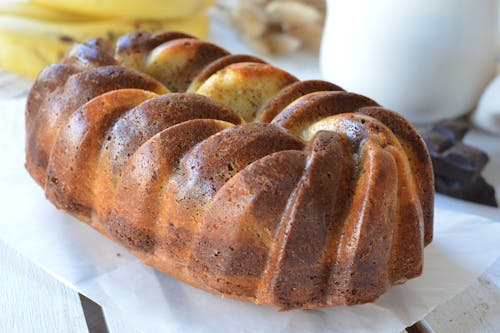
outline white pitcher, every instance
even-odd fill
[[[327,0],[327,17],[320,58],[321,68],[325,78],[341,86],[347,90],[371,97],[383,106],[402,114],[415,123],[426,123],[467,113],[472,110],[485,87],[495,74],[495,60],[497,12],[497,0]]]

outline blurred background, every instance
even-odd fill
[[[122,34],[138,29],[158,31],[177,30],[219,43],[231,51],[249,51],[305,79],[320,77],[333,82],[348,90],[369,96],[388,108],[396,110],[416,124],[427,124],[446,118],[466,115],[477,109],[472,118],[477,127],[500,135],[500,80],[495,80],[500,55],[499,9],[497,0],[411,0],[403,2],[395,0],[185,0],[2,0],[0,4],[0,69],[32,80],[44,66],[58,61],[72,44],[97,37],[107,38],[113,41]],[[480,97],[488,90],[485,99]]]

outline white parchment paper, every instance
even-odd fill
[[[398,332],[421,318],[435,307],[457,294],[485,270],[500,254],[500,223],[469,213],[473,211],[500,218],[497,210],[437,196],[434,242],[425,249],[425,262],[423,275],[400,286],[393,287],[375,303],[351,307],[339,307],[310,311],[279,312],[276,308],[258,306],[215,296],[188,286],[143,264],[123,249],[89,227],[58,211],[45,199],[42,191],[31,179],[24,168],[24,138],[23,99],[0,101],[0,148],[2,152],[0,167],[0,239],[64,282],[98,302],[104,307],[120,313],[136,328],[145,332],[384,332]],[[462,206],[467,208],[468,214],[460,210]]]

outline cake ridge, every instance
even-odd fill
[[[301,97],[314,92],[325,91],[345,91],[340,87],[330,82],[319,80],[307,80],[303,81],[298,81],[287,86],[282,89],[272,98],[265,104],[261,113],[260,121],[265,122],[270,122],[290,104]]]
[[[185,121],[196,119],[213,119],[224,120],[236,124],[241,123],[241,118],[221,105],[201,95],[171,93],[149,99],[122,114],[110,130],[108,134],[108,139],[103,148],[109,149],[109,158],[107,164],[103,165],[99,178],[106,179],[120,178],[122,170],[132,154],[145,142],[160,131]],[[113,202],[112,197],[118,181],[115,181],[112,187],[102,188],[103,196],[100,201],[104,203]],[[110,209],[109,204],[97,204],[96,219],[101,219],[106,217]]]
[[[208,78],[197,90],[196,93],[208,96],[213,99],[237,111],[246,122],[252,122],[258,119],[264,108],[268,100],[276,93],[290,84],[299,81],[296,77],[285,71],[265,63],[241,62],[237,63],[232,63],[221,69]],[[228,88],[232,90],[234,94],[228,94]]]
[[[342,204],[348,207],[349,199],[349,193],[343,195],[342,191],[352,182],[349,173],[351,169],[352,154],[350,147],[344,139],[336,133],[328,132],[318,132],[308,145],[308,158],[301,179],[289,199],[289,203],[281,216],[285,225],[281,231],[282,239],[276,242],[276,249],[290,249],[279,251],[272,265],[283,274],[269,272],[271,276],[268,287],[279,290],[276,294],[280,295],[279,303],[283,303],[292,308],[296,306],[290,299],[290,293],[283,289],[285,284],[292,290],[291,294],[297,294],[297,298],[303,306],[325,301],[325,294],[328,280],[326,274],[333,263],[328,261],[328,250],[340,227],[333,218],[343,208]],[[301,280],[307,281],[301,285],[295,280],[300,280],[292,274],[294,266],[296,271],[302,271]],[[335,191],[327,189],[334,184],[341,188]],[[332,169],[325,172],[318,172],[324,170],[324,166],[332,165]],[[296,245],[301,243],[309,244],[305,248]],[[320,238],[324,237],[322,241],[318,242]],[[307,267],[307,272],[302,272]],[[319,267],[315,264],[319,261]],[[290,265],[292,269],[286,267]]]
[[[63,127],[59,131],[51,151],[50,157],[47,167],[46,196],[57,206],[69,210],[70,208],[67,198],[72,197],[71,203],[90,208],[90,214],[95,204],[95,176],[99,168],[102,145],[107,129],[113,125],[120,115],[143,101],[156,96],[154,93],[138,89],[128,89],[124,90],[114,90],[98,96],[82,106],[71,115]],[[128,98],[126,102],[118,105],[112,102],[125,93]],[[87,212],[79,212],[74,213],[88,220]]]
[[[283,193],[289,193],[298,180],[305,162],[305,153],[299,150],[282,150],[265,156],[251,163],[240,171],[217,191],[208,209],[204,213],[202,228],[205,232],[193,251],[191,264],[196,271],[199,265],[217,277],[216,284],[225,279],[222,273],[228,273],[233,277],[246,279],[245,295],[258,301],[258,280],[264,273],[268,255],[267,246],[275,238],[275,234],[281,226],[275,217],[281,215],[282,207],[288,200],[288,195],[274,196],[275,192]],[[249,221],[244,227],[233,229],[231,222],[237,221],[239,216],[247,216]],[[224,260],[224,253],[232,253],[236,258]],[[251,255],[244,255],[248,249],[248,243],[253,244]],[[275,173],[270,171],[284,169],[289,172]],[[217,250],[214,254],[206,251],[213,247]],[[260,210],[263,204],[269,209]],[[234,214],[226,214],[228,209]],[[247,264],[242,265],[241,260]]]
[[[141,73],[116,66],[103,66],[77,72],[67,78],[62,84],[63,88],[54,90],[46,96],[45,100],[38,109],[27,109],[26,114],[37,115],[38,124],[25,134],[30,152],[28,158],[29,164],[34,165],[32,171],[35,178],[40,185],[44,186],[46,173],[42,170],[47,167],[49,154],[62,124],[80,107],[91,99],[109,91],[121,88],[141,88],[162,94],[169,91],[157,81]],[[28,103],[28,107],[33,106]],[[38,144],[43,141],[43,145]]]
[[[122,177],[118,182],[115,197],[117,202],[108,214],[107,220],[115,223],[117,218],[126,218],[128,224],[136,224],[142,220],[148,221],[152,224],[160,225],[161,211],[163,196],[153,196],[149,191],[149,186],[156,186],[161,194],[170,178],[164,179],[173,173],[177,167],[179,158],[171,160],[171,156],[180,156],[190,149],[202,139],[214,134],[223,129],[233,125],[224,121],[209,119],[193,119],[174,125],[163,130],[152,137],[142,145],[138,149],[127,163]],[[131,210],[128,198],[147,196],[144,200],[135,199],[140,202],[144,209]],[[145,173],[151,178],[147,181],[144,180],[144,176],[141,171],[145,168],[140,167],[139,163],[143,163],[148,167],[154,169],[154,173]],[[185,133],[189,134],[186,142],[186,137],[175,145],[171,144],[178,133]],[[111,235],[118,230],[111,224],[107,227]],[[145,157],[153,158],[153,161],[141,159],[145,151],[150,153]],[[156,208],[151,208],[150,202],[157,198]],[[134,177],[135,172],[140,173]],[[137,245],[136,249],[141,248]],[[191,130],[186,132],[187,128]]]
[[[407,158],[411,161],[410,166],[412,170],[412,174],[417,175],[413,178],[417,184],[419,194],[419,198],[423,210],[424,226],[424,241],[427,246],[432,240],[434,196],[428,193],[433,193],[434,185],[434,174],[427,149],[423,140],[417,132],[403,117],[396,113],[380,107],[364,107],[358,110],[358,113],[365,114],[379,120],[387,126],[397,137],[406,154]]]
[[[175,32],[159,34],[136,32],[119,39],[115,47],[100,39],[74,46],[59,65],[51,65],[40,74],[29,95],[26,111],[27,145],[26,167],[35,180],[44,188],[50,201],[126,247],[143,261],[198,288],[244,300],[291,309],[356,304],[374,301],[392,285],[403,282],[422,273],[423,247],[432,240],[433,180],[430,159],[422,139],[406,120],[364,96],[344,91],[341,87],[319,80],[299,81],[296,77],[253,56],[233,55],[218,46]]]
[[[369,163],[361,171],[355,186],[363,188],[363,191],[355,191],[352,201],[350,213],[346,218],[346,226],[339,242],[337,260],[345,264],[335,266],[331,273],[329,285],[330,289],[327,294],[329,303],[335,303],[341,301],[346,305],[372,301],[377,297],[376,289],[385,291],[388,287],[387,267],[389,260],[388,256],[387,241],[375,241],[375,230],[382,235],[391,235],[386,221],[380,208],[386,208],[382,205],[374,205],[373,200],[366,200],[372,197],[374,191],[378,194],[391,194],[390,198],[394,197],[394,187],[388,187],[390,192],[380,186],[380,184],[387,185],[382,181],[390,178],[380,176],[380,168],[375,165],[383,159],[385,166],[393,166],[391,162],[391,156],[370,144],[362,145],[361,159]],[[364,289],[360,282],[371,286],[370,291],[359,292]],[[384,200],[384,195],[377,197],[379,203],[387,204],[389,200]],[[367,244],[362,241],[367,232],[370,240]],[[373,251],[377,254],[377,261],[373,261]],[[373,223],[380,220],[376,228],[372,227]],[[371,178],[375,178],[374,182],[369,182]],[[344,283],[336,284],[339,280]],[[366,218],[370,216],[370,222]]]
[[[164,42],[153,49],[146,56],[142,65],[139,69],[153,76],[162,83],[170,90],[174,92],[186,91],[190,83],[203,68],[215,60],[224,56],[229,55],[229,52],[214,44],[191,38],[179,38]]]
[[[189,92],[196,92],[205,81],[211,76],[231,64],[247,62],[255,63],[259,63],[266,64],[266,62],[261,59],[254,56],[247,55],[241,54],[230,54],[217,59],[203,68],[192,81],[186,91]]]

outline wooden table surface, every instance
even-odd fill
[[[94,303],[59,281],[0,241],[0,332],[114,332],[126,333],[139,331],[128,325],[122,314],[113,312]],[[489,333],[500,332],[500,259],[460,294],[437,308],[424,318],[419,324],[407,329],[411,333],[416,332],[459,333],[480,332]],[[31,81],[20,79],[13,75],[0,72],[0,98],[26,95]]]

